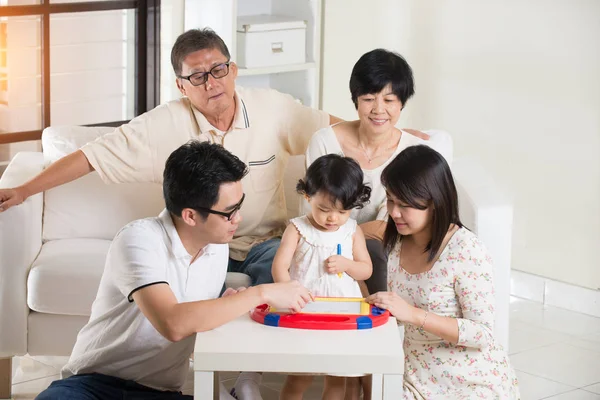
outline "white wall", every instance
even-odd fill
[[[161,31],[160,39],[161,45],[160,49],[161,53],[160,58],[160,102],[163,103],[181,97],[175,82],[176,78],[170,60],[170,55],[173,44],[179,35],[184,32],[184,0],[161,0],[161,22],[160,20]]]
[[[376,47],[392,49],[404,55],[415,71],[417,96],[408,104],[399,125],[420,128],[443,128],[453,133],[456,157],[467,156],[475,158],[496,177],[499,183],[513,193],[515,206],[513,268],[594,289],[600,288],[600,260],[596,250],[600,241],[600,2],[595,0],[507,0],[501,1],[455,0],[451,2],[426,0],[372,0],[367,3],[361,0],[325,0],[322,109],[345,118],[355,118],[348,89],[348,78],[353,65],[361,54]]]

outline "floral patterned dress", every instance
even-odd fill
[[[388,289],[395,292],[410,304],[441,316],[457,318],[459,333],[458,343],[453,345],[436,336],[409,324],[405,325],[404,350],[405,354],[404,399],[520,399],[515,373],[509,363],[508,355],[499,344],[495,343],[493,335],[494,309],[494,295],[492,263],[487,251],[475,235],[465,228],[459,228],[450,240],[437,261],[429,271],[417,274],[410,274],[402,269],[400,256],[401,242],[398,243],[390,255],[388,263]]]

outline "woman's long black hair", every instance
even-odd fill
[[[432,237],[425,250],[428,254],[428,262],[433,261],[440,249],[451,224],[464,227],[459,218],[458,199],[456,187],[449,167],[445,159],[436,151],[425,145],[416,145],[403,150],[382,172],[381,180],[387,192],[409,206],[422,210],[432,206]],[[401,236],[398,232],[394,222],[390,216],[388,220],[384,236],[384,246],[387,252],[391,252]]]

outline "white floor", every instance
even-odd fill
[[[600,319],[552,307],[543,307],[540,303],[511,298],[511,326],[509,351],[513,367],[517,370],[522,398],[526,400],[553,399],[558,400],[600,400]],[[53,380],[58,378],[59,369],[67,359],[63,357],[16,357],[14,361],[13,382],[13,399],[32,399]],[[282,375],[264,374],[262,389],[264,400],[276,400],[283,381]],[[306,395],[305,399],[319,399],[323,380],[319,378]],[[223,373],[220,377],[228,388],[232,387],[236,374]]]

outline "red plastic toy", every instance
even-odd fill
[[[265,304],[257,307],[251,311],[251,317],[254,321],[270,326],[301,329],[322,330],[340,330],[369,329],[385,324],[390,316],[389,311],[381,309],[375,306],[364,303],[363,299],[343,299],[316,298],[315,301],[328,302],[334,302],[338,301],[360,303],[358,308],[361,310],[356,313],[351,314],[345,313],[342,314],[329,312],[325,313],[311,312],[306,312],[294,313],[277,311]]]

